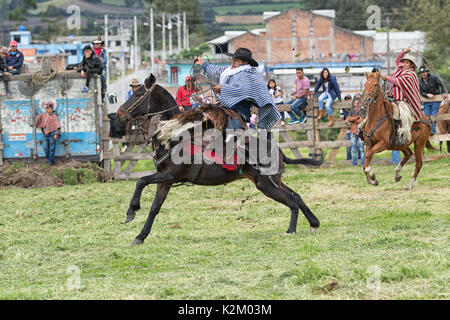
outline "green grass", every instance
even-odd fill
[[[403,191],[414,171],[414,164],[407,164],[402,173],[405,179],[396,185],[394,181],[394,166],[372,166],[380,182],[378,187],[369,186],[360,168],[341,165],[323,169],[311,169],[288,165],[283,181],[299,193],[321,222],[321,228],[311,235],[306,220],[300,213],[297,235],[285,235],[290,218],[289,209],[265,197],[247,179],[218,187],[180,187],[172,190],[156,219],[152,232],[143,245],[131,248],[130,243],[142,228],[155,193],[155,185],[147,186],[142,197],[142,209],[131,224],[122,224],[135,184],[134,180],[102,184],[98,183],[42,189],[1,189],[0,197],[0,299],[449,299],[449,193],[448,177],[450,158],[425,163],[414,191]]]

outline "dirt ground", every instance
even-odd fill
[[[0,178],[0,188],[9,187],[33,188],[50,187],[56,187],[64,185],[72,185],[96,182],[104,182],[112,179],[112,176],[107,173],[95,163],[87,162],[80,162],[72,160],[66,161],[58,161],[52,166],[44,163],[26,162],[5,162],[1,169]]]

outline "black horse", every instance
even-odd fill
[[[152,74],[143,83],[132,95],[117,111],[118,112],[108,114],[108,118],[110,119],[110,136],[114,138],[121,138],[125,135],[130,132],[131,126],[134,119],[147,118],[143,120],[150,120],[152,116],[159,115],[161,120],[167,120],[171,118],[175,115],[181,113],[174,98],[172,96],[167,90],[155,83],[157,78]]]
[[[190,182],[199,185],[210,186],[226,184],[238,179],[248,178],[255,184],[256,188],[272,199],[289,207],[291,211],[291,218],[287,233],[291,234],[296,233],[299,208],[303,213],[310,224],[310,231],[314,232],[320,225],[319,221],[303,201],[300,195],[284,184],[281,179],[284,168],[283,162],[290,164],[301,164],[313,167],[319,167],[323,162],[323,158],[319,160],[309,159],[288,159],[277,146],[273,151],[283,161],[278,161],[276,171],[272,174],[263,174],[260,168],[247,160],[236,170],[230,170],[222,164],[214,163],[191,164],[187,163],[175,164],[167,147],[155,134],[152,139],[152,145],[156,153],[154,159],[157,172],[151,175],[143,177],[138,181],[126,215],[126,224],[135,218],[136,211],[140,209],[140,200],[143,189],[150,184],[157,184],[156,194],[148,217],[142,230],[132,243],[134,245],[142,244],[150,233],[154,220],[165,200],[172,186]],[[223,124],[223,128],[228,124],[216,120],[228,118],[230,116],[238,117],[235,112],[209,105],[174,116],[175,120],[182,124],[205,115],[212,115],[209,120],[204,122],[203,127],[213,127],[219,122]],[[169,110],[165,116],[166,120],[173,113],[177,113],[178,108],[172,112],[171,108],[176,104],[168,104],[168,99],[164,89],[161,90],[151,92],[148,111],[163,109]],[[133,102],[128,102],[120,107],[118,114],[123,114],[127,112],[127,106],[134,106]],[[151,75],[146,81],[145,87],[150,88],[154,83],[155,78]],[[151,104],[155,101],[159,101],[161,105],[156,107]],[[178,143],[172,141],[169,149]],[[140,105],[145,105],[146,101],[142,100]]]

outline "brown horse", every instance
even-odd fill
[[[380,72],[366,74],[367,80],[365,84],[363,96],[363,103],[367,109],[367,120],[363,128],[363,132],[366,149],[364,165],[363,169],[369,184],[378,185],[376,178],[370,167],[370,163],[374,154],[387,150],[398,150],[402,152],[404,157],[400,164],[395,169],[395,181],[398,182],[402,179],[400,172],[413,153],[408,145],[414,143],[414,153],[416,162],[414,175],[409,185],[405,190],[410,190],[413,188],[418,175],[422,167],[422,162],[423,152],[425,147],[430,150],[435,150],[428,141],[430,134],[431,128],[426,118],[419,122],[415,123],[411,132],[411,140],[406,144],[399,145],[397,140],[393,138],[395,134],[395,129],[393,117],[393,105],[388,101],[384,99],[384,93],[379,81],[380,77]]]
[[[437,120],[436,126],[437,132],[438,134],[442,135],[446,135],[450,134],[450,120]],[[446,100],[441,103],[439,110],[438,115],[441,115],[450,113],[450,104],[448,100]],[[446,141],[447,147],[447,153],[450,153],[450,141]],[[442,141],[440,141],[439,144],[440,151],[442,154]]]

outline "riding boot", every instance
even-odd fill
[[[333,116],[331,115],[330,114],[329,119],[328,126],[331,126],[334,122]]]
[[[317,120],[321,120],[319,119],[323,118],[324,114],[323,109],[321,110],[319,110],[319,114]]]

